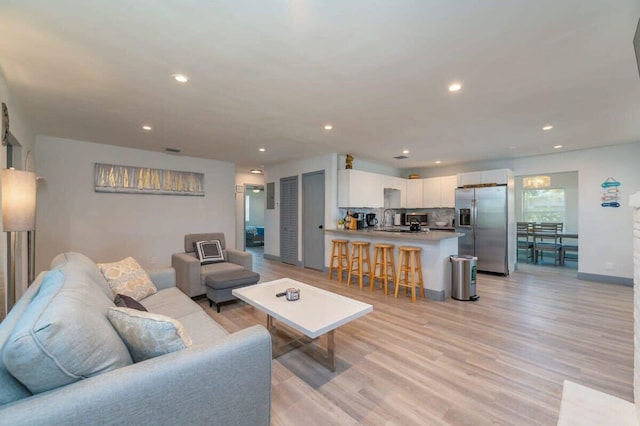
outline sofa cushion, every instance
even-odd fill
[[[230,334],[218,323],[209,316],[204,310],[200,309],[198,312],[194,312],[181,318],[180,321],[187,333],[191,339],[194,346],[202,344],[209,344],[223,339]]]
[[[106,317],[106,309],[114,305],[86,275],[78,272],[76,265],[62,264],[56,269],[47,272],[36,295],[16,325],[3,351],[3,359],[8,371],[33,393],[43,392],[52,389],[128,365],[132,362],[128,350]]]
[[[133,298],[138,301],[158,291],[146,272],[133,257],[128,257],[120,261],[111,263],[102,263],[97,265],[100,270],[106,279],[114,295],[117,294],[124,294]]]
[[[50,262],[50,270],[56,269],[58,266],[63,265],[67,268],[73,268],[74,271],[82,272],[86,277],[99,286],[99,287],[110,300],[113,299],[114,295],[104,276],[97,266],[95,262],[83,254],[74,252],[67,252],[58,255]]]
[[[257,273],[243,269],[239,270],[233,270],[209,275],[206,279],[206,286],[215,290],[220,290],[230,288],[235,288],[255,284],[259,281],[260,275]]]
[[[117,294],[114,299],[114,304],[118,307],[125,307],[142,311],[148,311],[141,303],[132,298],[132,297],[120,294]]]
[[[192,342],[179,321],[163,315],[140,311],[128,308],[114,308],[109,309],[107,315],[110,321],[126,345],[129,350],[134,362],[139,362],[144,360],[190,347]]]
[[[4,347],[16,325],[37,293],[37,292],[45,274],[44,272],[39,274],[21,298],[16,303],[5,318],[0,323],[0,406],[31,395],[31,392],[14,377],[8,371],[4,363],[2,354]]]
[[[225,260],[224,254],[222,250],[220,240],[212,240],[210,241],[200,241],[195,243],[195,252],[202,265],[214,263],[224,262]]]
[[[146,298],[141,301],[148,311],[168,316],[175,319],[182,321],[182,317],[195,312],[203,311],[201,307],[178,289],[174,287],[158,291],[157,293]]]

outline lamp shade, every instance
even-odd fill
[[[3,230],[6,232],[27,231],[35,229],[36,195],[36,174],[32,172],[22,171],[11,169],[2,169],[2,212]]]

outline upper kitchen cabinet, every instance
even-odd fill
[[[491,170],[478,172],[462,173],[457,175],[458,186],[461,187],[466,185],[489,184],[508,184],[509,180],[513,173],[510,169],[497,169],[495,170]]]
[[[338,206],[345,208],[356,208],[363,207],[380,208],[384,207],[384,176],[374,173],[351,169],[338,171]]]
[[[441,207],[455,207],[455,191],[457,187],[457,182],[458,180],[456,175],[451,176],[445,176],[441,178],[440,193],[441,191]]]
[[[440,176],[435,178],[428,178],[422,179],[422,194],[421,199],[422,203],[419,207],[430,208],[435,208],[440,207],[441,191],[440,184],[441,180]]]
[[[420,208],[424,207],[423,202],[423,181],[427,179],[410,179],[406,180],[406,194],[406,208]]]
[[[457,176],[445,176],[443,177],[429,178],[423,179],[423,192],[422,196],[424,208],[430,208],[455,207],[455,189],[457,186]]]

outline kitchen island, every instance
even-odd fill
[[[397,269],[398,255],[398,245],[410,245],[422,248],[421,257],[425,293],[428,298],[433,300],[442,301],[450,296],[451,286],[451,269],[449,255],[458,255],[458,238],[465,234],[444,231],[414,232],[407,232],[402,228],[366,228],[358,230],[325,229],[326,241],[326,252],[325,259],[331,261],[331,239],[345,239],[351,241],[366,241],[371,243],[370,251],[372,268],[373,270],[374,254],[373,245],[379,243],[394,244],[394,256]]]

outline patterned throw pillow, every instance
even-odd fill
[[[103,263],[97,265],[107,281],[114,295],[117,294],[123,294],[129,296],[138,301],[156,293],[157,289],[146,272],[133,257],[129,257],[118,262],[110,263]]]
[[[200,260],[202,265],[221,262],[225,262],[223,251],[219,240],[212,240],[210,241],[199,241],[194,243],[194,248],[196,255]]]
[[[164,315],[150,313],[128,308],[108,308],[107,317],[120,336],[127,347],[134,362],[139,362],[151,358],[190,347],[192,342],[180,322]]]

